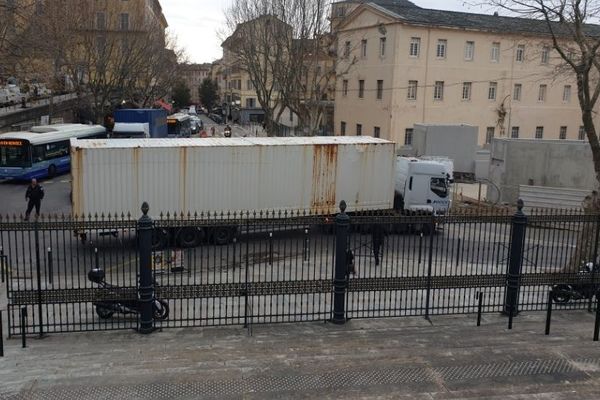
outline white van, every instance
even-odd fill
[[[425,212],[439,215],[448,213],[451,206],[450,185],[450,181],[451,177],[448,173],[448,167],[445,163],[429,160],[422,160],[417,158],[407,157],[397,157],[396,164],[395,187],[395,208],[400,209],[406,212]]]
[[[0,107],[3,107],[11,105],[11,95],[9,90],[7,89],[0,88]]]

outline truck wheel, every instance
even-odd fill
[[[228,243],[232,240],[233,236],[233,232],[232,228],[228,227],[215,227],[212,232],[212,239],[214,244],[219,245],[224,245]]]
[[[168,231],[164,229],[160,228],[155,228],[152,233],[152,250],[159,250],[163,249],[167,247],[169,243],[170,236]]]
[[[177,234],[177,243],[179,247],[185,248],[189,248],[196,247],[200,244],[203,237],[204,236],[202,231],[200,228],[190,227],[186,227],[179,230]]]

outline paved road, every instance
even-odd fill
[[[513,331],[506,330],[506,318],[495,314],[485,315],[481,327],[475,327],[475,316],[434,317],[430,323],[421,318],[402,318],[353,320],[343,326],[319,323],[304,323],[254,326],[251,334],[240,326],[216,328],[167,329],[145,336],[130,331],[51,335],[42,340],[29,338],[27,349],[21,349],[19,339],[6,341],[6,356],[0,359],[0,399],[215,399],[312,399],[481,399],[594,400],[600,398],[600,347],[592,341],[593,316],[585,312],[554,313],[551,336],[544,336],[544,315],[523,313],[516,319]]]
[[[70,195],[71,185],[71,178],[70,174],[64,174],[54,178],[40,181],[45,190],[45,197],[42,203],[41,213],[45,214],[63,214],[70,215],[71,211]],[[24,214],[27,206],[25,199],[25,193],[28,182],[18,181],[6,180],[0,182],[0,197],[1,201],[0,214],[4,215],[17,215]]]
[[[235,124],[229,124],[232,129],[232,137],[240,137],[267,136],[261,126],[242,126]],[[209,118],[204,114],[198,115],[203,121],[206,132],[210,135],[210,129],[213,125],[215,128],[216,136],[220,137],[224,137],[223,132],[226,125],[224,124],[217,124]]]

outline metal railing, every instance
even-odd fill
[[[251,325],[269,323],[329,320],[340,324],[351,318],[423,316],[485,312],[499,312],[516,317],[520,311],[546,311],[550,289],[554,289],[554,309],[593,309],[595,302],[600,216],[574,211],[551,212],[536,211],[527,216],[519,209],[516,213],[470,213],[442,216],[420,215],[398,215],[392,212],[325,215],[315,212],[240,213],[164,216],[151,221],[147,216],[138,221],[128,216],[44,217],[30,223],[15,217],[0,219],[0,264],[8,298],[8,329],[10,335],[135,328],[145,333],[157,328],[220,325]],[[101,271],[103,276],[89,275],[90,270]],[[24,325],[20,323],[24,306]]]

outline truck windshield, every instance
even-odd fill
[[[447,180],[444,178],[431,178],[431,182],[430,185],[431,191],[441,198],[444,198],[448,196],[448,191]]]
[[[31,167],[31,161],[29,147],[30,149],[29,143],[21,140],[5,139],[0,139],[0,167]]]

